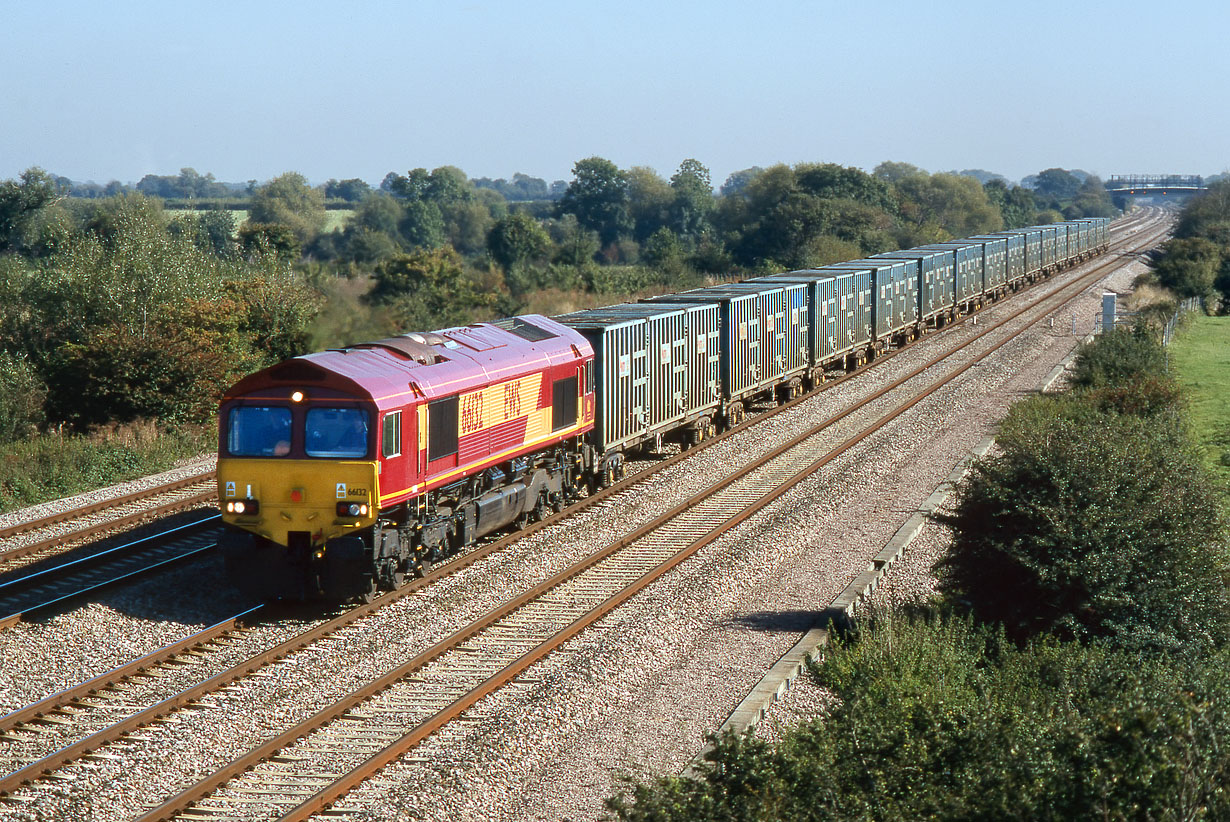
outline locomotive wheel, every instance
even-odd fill
[[[403,562],[398,564],[390,576],[390,581],[392,585],[392,589],[395,590],[406,584],[407,580],[407,567],[408,563]]]
[[[378,596],[378,587],[376,577],[372,575],[365,576],[367,589],[361,591],[358,597],[359,601],[363,604],[367,604],[373,601]]]
[[[541,492],[536,503],[534,510],[534,517],[535,521],[541,522],[547,519],[551,515],[552,510],[548,500],[546,492]]]

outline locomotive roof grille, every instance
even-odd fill
[[[519,317],[512,317],[491,322],[491,325],[505,330],[531,342],[537,342],[552,338],[558,335],[531,323]]]
[[[412,335],[404,335],[356,345],[351,348],[358,349],[370,349],[383,348],[391,351],[404,358],[409,359],[424,365],[433,365],[442,359],[421,333]],[[439,335],[430,335],[436,337]]]

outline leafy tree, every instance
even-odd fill
[[[1081,186],[1081,180],[1066,170],[1057,168],[1053,168],[1042,171],[1038,174],[1036,179],[1035,190],[1044,197],[1054,201],[1063,201],[1075,198]]]
[[[61,200],[44,206],[31,214],[22,227],[19,246],[28,257],[49,257],[67,248],[80,233],[78,221]]]
[[[385,234],[391,237],[397,237],[400,231],[399,224],[403,216],[402,204],[385,192],[378,192],[366,198],[358,204],[349,222],[351,226]]]
[[[24,230],[35,214],[60,196],[59,188],[48,173],[36,166],[21,173],[20,181],[9,179],[0,184],[0,252],[21,249]]]
[[[234,254],[236,246],[236,228],[233,213],[224,209],[211,209],[200,213],[183,214],[173,219],[168,227],[172,234],[184,236],[198,248],[224,258]]]
[[[247,257],[252,258],[269,255],[288,261],[298,259],[302,250],[301,239],[291,226],[280,223],[261,223],[248,220],[238,230],[238,243],[242,251]]]
[[[1212,295],[1223,260],[1223,250],[1209,240],[1199,237],[1171,239],[1163,245],[1163,256],[1154,264],[1154,272],[1159,282],[1180,296],[1206,298]]]
[[[1036,202],[1031,192],[1019,186],[1010,187],[1001,179],[992,179],[982,185],[989,202],[1000,211],[1005,229],[1023,228],[1034,224],[1037,210]]]
[[[222,390],[255,364],[239,347],[233,312],[212,303],[188,301],[170,310],[167,317],[136,327],[128,325],[104,326],[93,329],[82,343],[68,343],[60,354],[53,387],[62,397],[71,391],[73,401],[59,403],[60,416],[78,427],[153,418],[172,423],[203,422],[212,417]]]
[[[664,777],[638,784],[607,803],[618,819],[639,822],[765,820],[1013,819],[1018,820],[1223,818],[1230,810],[1223,784],[1230,773],[1230,756],[1223,742],[1230,726],[1228,679],[1222,657],[1194,667],[1071,643],[1037,642],[1018,650],[993,630],[961,620],[888,615],[828,650],[816,670],[817,680],[835,696],[825,714],[788,731],[776,747],[750,736],[728,735],[718,740],[698,778]]]
[[[359,226],[349,228],[345,234],[346,242],[345,258],[358,263],[371,263],[386,259],[397,253],[400,249],[396,240],[388,234]]]
[[[896,183],[905,178],[926,175],[924,170],[912,164],[904,162],[884,161],[875,167],[872,173],[877,178],[892,183]]]
[[[545,180],[520,173],[515,173],[511,182],[502,178],[494,180],[487,178],[479,178],[472,181],[476,187],[496,191],[509,201],[540,201],[553,199],[549,187]]]
[[[508,272],[520,265],[533,261],[542,259],[549,253],[552,243],[545,229],[535,220],[523,212],[514,212],[495,223],[488,236],[487,246],[491,256]]]
[[[675,194],[670,184],[651,168],[639,166],[630,168],[625,174],[627,195],[627,212],[632,224],[632,235],[638,241],[643,241],[670,221]]]
[[[385,306],[395,315],[403,328],[423,330],[466,323],[487,312],[494,303],[493,294],[480,292],[474,281],[466,275],[462,259],[450,246],[440,248],[416,250],[390,258],[377,265],[372,289],[367,296],[368,303]]]
[[[659,269],[671,276],[681,273],[685,260],[684,248],[677,235],[667,227],[663,227],[654,233],[646,243],[644,251],[645,259]]]
[[[441,205],[471,200],[474,196],[474,189],[468,178],[462,170],[454,166],[442,166],[435,169],[429,174],[426,193],[426,198]]]
[[[323,306],[320,294],[305,284],[301,278],[284,269],[267,265],[263,271],[252,272],[251,276],[225,281],[219,306],[233,310],[235,331],[242,337],[243,344],[231,347],[242,352],[250,350],[254,359],[261,365],[269,365],[311,351],[311,326]]]
[[[249,210],[249,221],[254,223],[283,225],[291,229],[301,245],[306,245],[324,228],[327,219],[323,192],[309,186],[305,177],[297,172],[287,172],[256,188],[252,195]]]
[[[442,207],[442,218],[445,235],[445,241],[463,254],[478,254],[485,250],[488,232],[494,222],[488,205],[476,199],[466,199],[452,202]]]
[[[1080,346],[1070,379],[1073,386],[1080,388],[1105,388],[1111,386],[1134,386],[1146,379],[1164,374],[1166,370],[1166,354],[1146,325],[1138,324],[1129,328],[1119,327],[1096,337],[1093,342]]]
[[[757,166],[733,172],[723,184],[719,192],[722,197],[730,197],[741,194],[753,180],[763,172],[763,168]]]
[[[333,179],[328,180],[324,187],[325,198],[345,200],[354,203],[359,203],[366,199],[372,192],[370,185],[357,177],[340,181]]]
[[[984,186],[991,181],[999,181],[1006,184],[1007,180],[1002,175],[982,169],[966,169],[964,170],[947,172],[954,175],[972,177]]]
[[[1203,194],[1192,199],[1186,204],[1179,218],[1175,231],[1176,236],[1181,238],[1204,237],[1211,240],[1219,233],[1219,227],[1230,221],[1230,178],[1211,183]],[[1222,245],[1230,245],[1230,239],[1224,236],[1220,241]]]
[[[451,203],[473,199],[475,189],[462,170],[452,166],[443,166],[429,172],[424,168],[413,169],[404,176],[392,172],[384,178],[381,188],[398,198],[409,202],[426,201],[442,206]]]
[[[574,179],[558,203],[557,212],[560,216],[573,214],[581,226],[597,233],[603,245],[611,244],[621,236],[630,232],[633,226],[629,211],[629,176],[613,163],[599,156],[578,161],[574,166]]]
[[[669,183],[675,194],[671,212],[671,225],[677,234],[691,242],[696,242],[710,227],[709,216],[715,207],[709,169],[695,159],[685,159]]]
[[[45,419],[44,403],[47,393],[46,387],[27,358],[0,349],[0,443],[9,443],[30,435]]]
[[[891,186],[882,180],[854,167],[843,167],[836,164],[801,164],[794,169],[799,189],[819,197],[837,199],[847,199],[880,209],[890,214],[897,211],[897,201]]]
[[[1064,212],[1070,220],[1082,217],[1112,217],[1120,211],[1114,206],[1112,199],[1103,182],[1096,175],[1088,175],[1082,183],[1073,202]]]
[[[203,176],[193,168],[181,168],[179,175],[158,176],[150,174],[143,177],[136,187],[137,191],[147,196],[154,196],[166,199],[193,199],[226,197],[231,193],[226,185],[217,181],[210,172]]]
[[[983,188],[974,178],[945,174],[915,175],[900,178],[895,185],[905,201],[902,207],[903,216],[916,228],[932,225],[938,227],[950,237],[964,237],[999,230],[1003,225],[1001,216],[989,201]]]
[[[408,201],[404,206],[402,219],[399,224],[400,235],[406,247],[430,249],[442,246],[445,241],[445,229],[444,220],[439,205],[432,201],[419,199]]]

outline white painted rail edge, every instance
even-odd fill
[[[788,690],[810,661],[816,658],[829,639],[828,625],[833,621],[848,620],[872,594],[889,569],[921,531],[930,517],[948,498],[956,486],[968,473],[976,459],[985,456],[994,445],[994,435],[983,438],[958,464],[948,476],[898,530],[883,549],[871,560],[866,571],[857,576],[819,615],[817,626],[805,633],[795,646],[778,660],[730,715],[716,733],[720,736],[729,731],[739,733],[753,727],[762,721],[769,707]],[[1046,393],[1066,371],[1074,360],[1080,348],[1075,348],[1044,379],[1037,389]],[[684,775],[694,775],[713,745],[707,744],[684,771]]]

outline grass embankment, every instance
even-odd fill
[[[1230,487],[1230,316],[1213,317],[1192,314],[1183,330],[1171,341],[1170,354],[1174,375],[1181,385],[1189,404],[1189,416],[1198,441],[1205,447],[1208,466]]]
[[[207,452],[215,447],[215,432],[211,429],[161,431],[151,424],[133,424],[98,431],[88,435],[41,434],[0,448],[0,513],[87,491],[172,468],[178,462]]]

